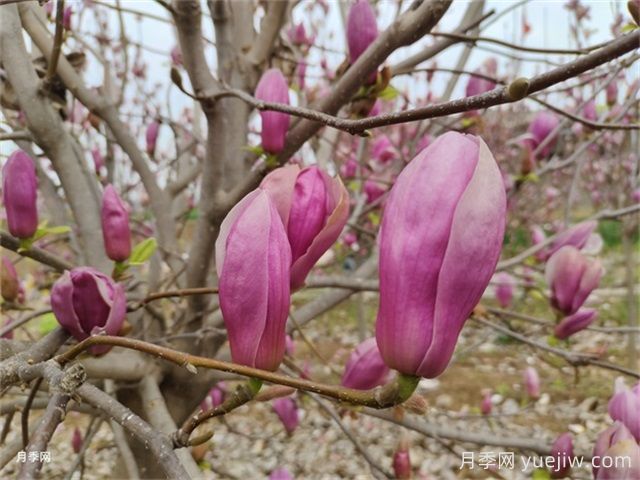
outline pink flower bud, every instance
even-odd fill
[[[551,304],[554,308],[567,315],[574,314],[582,306],[589,295],[598,285],[604,270],[598,260],[590,261],[576,248],[572,246],[564,246],[550,257],[545,267],[545,276],[551,290]]]
[[[1,295],[4,300],[8,302],[13,302],[17,300],[19,294],[20,286],[17,272],[12,262],[8,258],[3,256],[1,260],[0,269],[0,279]]]
[[[630,440],[635,441],[633,436],[622,422],[616,421],[614,424],[603,431],[599,434],[596,440],[593,451],[593,456],[603,457],[610,448],[618,442],[624,440]],[[592,465],[593,478],[597,478],[597,474],[600,467],[600,462]]]
[[[289,165],[275,170],[265,177],[260,187],[267,192],[272,199],[286,228],[292,256],[291,275],[291,288],[295,290],[302,286],[307,275],[318,260],[337,240],[348,218],[349,210],[349,200],[348,193],[338,176],[333,178],[314,165],[303,169],[296,165]]]
[[[146,144],[146,150],[149,155],[153,157],[155,154],[156,145],[160,127],[160,123],[154,120],[148,126],[145,134]]]
[[[597,474],[597,480],[636,480],[640,478],[640,447],[634,440],[628,439],[619,441],[606,451],[604,456],[612,460],[610,463],[603,463]]]
[[[219,406],[224,402],[226,395],[226,388],[224,382],[219,382],[214,386],[212,387],[203,401],[202,401],[200,406],[203,411],[209,410]]]
[[[269,476],[269,480],[294,480],[294,478],[286,468],[281,467],[271,472]]]
[[[528,367],[524,373],[524,378],[525,388],[528,396],[533,399],[538,399],[540,396],[540,379],[537,371],[532,367]]]
[[[509,274],[505,272],[500,272],[495,277],[495,295],[501,308],[506,308],[510,306],[513,300],[515,283],[515,279]]]
[[[83,442],[83,437],[81,432],[78,427],[75,427],[72,436],[71,444],[73,449],[74,453],[78,454],[81,450]]]
[[[583,108],[582,112],[585,119],[592,121],[596,121],[597,119],[597,113],[595,100],[590,100]]]
[[[375,139],[372,146],[372,150],[371,154],[372,158],[383,164],[385,164],[397,158],[398,153],[394,146],[386,135],[382,135]]]
[[[307,36],[306,29],[303,23],[299,23],[299,24],[291,26],[287,31],[287,35],[292,43],[299,46],[306,45],[312,45],[314,38]]]
[[[490,415],[492,411],[493,404],[492,403],[492,391],[488,390],[484,392],[484,393],[480,409],[482,414],[485,415]]]
[[[358,164],[354,157],[350,157],[340,168],[340,173],[343,178],[347,179],[351,179],[355,177],[357,172]]]
[[[578,249],[582,249],[586,244],[593,232],[597,226],[597,222],[593,220],[579,223],[558,235],[551,245],[547,254],[547,258],[548,258],[564,246],[568,245],[573,246]]]
[[[370,338],[360,343],[351,354],[345,368],[342,378],[341,384],[345,387],[362,390],[368,390],[385,383],[389,375],[390,370],[385,364],[378,349],[375,338]]]
[[[562,319],[556,326],[554,330],[554,334],[556,338],[563,340],[588,327],[597,317],[597,311],[593,309],[580,309],[575,313]]]
[[[217,272],[219,277],[219,291],[220,305],[227,330],[232,358],[235,363],[268,370],[276,370],[283,358],[285,345],[285,329],[290,303],[290,282],[291,248],[276,207],[268,194],[263,189],[257,189],[244,197],[228,214],[222,223],[215,247]]]
[[[382,112],[382,103],[380,99],[377,99],[368,113],[368,116],[371,117],[377,116],[381,114]]]
[[[350,247],[356,244],[358,240],[357,235],[352,232],[348,232],[344,235],[343,240],[345,244],[346,245]]]
[[[635,203],[640,203],[640,188],[636,188],[632,193],[632,201]]]
[[[506,198],[501,174],[491,153],[483,140],[474,136],[450,132],[441,136],[412,160],[398,177],[387,200],[380,232],[380,304],[376,326],[376,338],[381,354],[387,365],[403,373],[432,378],[443,372],[452,356],[460,331],[469,315],[478,302],[494,272],[502,246],[506,215]]]
[[[32,237],[36,232],[38,223],[37,200],[37,180],[33,161],[23,150],[16,150],[9,157],[2,170],[3,180],[3,198],[9,231],[15,237],[25,239]]]
[[[370,179],[365,181],[364,186],[364,192],[366,196],[366,202],[369,204],[374,202],[384,195],[387,191],[386,187],[373,180]]]
[[[112,185],[107,185],[103,194],[101,213],[101,218],[104,244],[107,255],[110,259],[121,263],[131,255],[131,234],[129,224],[129,215],[125,206]]]
[[[122,327],[126,314],[126,299],[123,287],[101,272],[90,267],[78,267],[64,273],[55,283],[51,291],[51,304],[53,312],[61,326],[79,341],[98,334],[117,335]],[[89,349],[94,354],[106,353],[112,347],[105,345],[96,345]]]
[[[559,119],[555,114],[545,111],[541,111],[536,114],[533,119],[528,128],[528,134],[530,135],[529,146],[531,150],[535,150],[542,142],[546,140],[548,136],[552,134],[559,124]],[[555,148],[557,141],[557,132],[554,136],[539,153],[538,158],[547,158]]]
[[[281,421],[288,435],[291,435],[299,425],[299,420],[298,409],[295,401],[291,396],[274,399],[272,403],[272,406],[275,412]]]
[[[555,479],[567,477],[571,470],[571,460],[574,456],[573,449],[573,443],[571,434],[567,432],[560,435],[554,442],[551,448],[551,456],[554,457],[553,467],[551,467],[551,477]]]
[[[284,147],[285,140],[290,121],[289,115],[284,113],[271,111],[260,111],[262,125],[261,136],[263,149],[269,153],[276,154],[280,152]],[[262,76],[257,86],[255,93],[255,98],[268,102],[272,102],[285,104],[289,105],[289,92],[287,82],[279,69],[269,69]]]
[[[350,9],[348,14],[346,31],[350,62],[352,65],[362,55],[369,46],[378,37],[378,32],[375,12],[367,0],[357,0]]]
[[[633,436],[636,441],[640,441],[640,382],[636,384],[634,388],[630,389],[621,381],[616,392],[611,398],[608,405],[608,412],[612,419],[622,422]]]
[[[392,466],[393,464],[394,477],[399,480],[410,480],[412,477],[412,470],[409,450],[407,442],[401,440],[395,452],[394,451]]]

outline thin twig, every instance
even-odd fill
[[[21,416],[22,437],[23,445],[23,449],[26,449],[29,441],[29,415],[33,401],[42,383],[43,378],[37,378],[34,382],[34,384],[31,389],[23,410],[22,409]]]

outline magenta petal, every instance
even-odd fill
[[[321,171],[316,167],[309,167],[301,171],[296,181],[292,199],[287,230],[292,252],[292,261],[294,262],[304,254],[324,225],[327,219],[326,202],[327,193],[325,183]]]
[[[399,175],[387,201],[380,231],[380,304],[376,326],[376,336],[381,354],[390,367],[407,374],[416,374],[432,340],[438,278],[447,248],[456,206],[469,183],[478,163],[478,142],[476,138],[451,132],[441,136],[412,160]]]
[[[434,315],[434,327],[430,347],[417,372],[423,377],[432,378],[442,373],[448,364],[456,344],[459,333],[469,315],[480,299],[494,271],[499,258],[504,236],[506,209],[506,197],[500,172],[486,144],[480,138],[479,143],[479,159],[473,176],[457,205],[450,230],[450,235],[437,283],[437,296]]]
[[[279,215],[269,196],[264,190],[258,189],[245,197],[236,208],[234,221],[227,233],[224,244],[217,242],[216,249],[225,248],[226,254],[217,253],[217,258],[224,258],[218,267],[220,274],[219,282],[220,303],[228,333],[233,362],[265,369],[276,370],[284,354],[285,328],[289,305],[289,267],[291,260],[290,247]]]
[[[348,14],[346,30],[347,39],[350,61],[353,64],[368,47],[378,36],[377,22],[375,13],[368,0],[357,0],[350,9]]]
[[[311,269],[322,255],[334,244],[340,235],[348,219],[349,213],[349,197],[347,191],[339,177],[333,178],[329,177],[325,172],[321,172],[325,180],[327,192],[327,212],[331,212],[328,217],[323,227],[313,240],[311,244],[303,255],[294,262],[291,268],[291,288],[295,290],[302,286],[307,275]]]
[[[51,291],[51,306],[57,320],[63,328],[73,335],[77,340],[81,341],[88,337],[88,334],[83,331],[78,318],[74,310],[73,301],[73,285],[69,271],[65,271],[61,277],[55,283]]]
[[[622,422],[633,436],[636,441],[640,441],[640,394],[635,392],[625,386],[622,390],[614,394],[610,400],[608,406],[608,412],[612,419]]]
[[[272,171],[261,182],[260,187],[268,192],[280,215],[284,226],[289,224],[289,213],[292,206],[293,194],[297,178],[300,172],[300,166],[295,165],[287,165]]]
[[[72,295],[73,303],[73,307],[79,319],[81,327],[84,332],[91,333],[95,327],[104,327],[111,310],[111,300],[105,287],[91,269],[87,268],[80,268],[72,270],[71,275],[73,286],[73,291]]]
[[[576,247],[578,249],[582,249],[586,244],[589,238],[597,226],[597,221],[585,221],[574,226],[558,235],[549,250],[548,257],[550,256],[564,246],[568,245]]]
[[[127,259],[131,253],[131,234],[129,224],[129,215],[125,206],[112,185],[107,185],[104,190],[101,209],[101,220],[105,250],[108,257],[112,260],[121,262]]]
[[[288,434],[291,435],[295,430],[299,424],[299,420],[298,409],[295,400],[291,397],[284,397],[273,400],[272,405],[275,412],[280,419]]]
[[[342,377],[341,384],[346,387],[355,389],[366,390],[371,389],[377,386],[384,384],[389,375],[390,370],[386,365],[380,355],[375,338],[369,338],[358,345],[351,354],[347,363]]]
[[[578,332],[588,327],[597,317],[597,311],[593,309],[583,309],[578,311],[574,314],[564,318],[555,326],[554,333],[555,337],[559,339],[565,339]]]

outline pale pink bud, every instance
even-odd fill
[[[107,185],[104,191],[103,195],[101,211],[101,218],[103,237],[106,253],[109,258],[117,262],[123,262],[131,255],[131,235],[129,223],[129,215],[127,209],[112,185]]]
[[[368,390],[385,383],[389,375],[390,370],[385,364],[378,349],[375,338],[369,338],[361,343],[351,354],[345,368],[342,378],[341,384],[346,387],[362,390]]]
[[[606,454],[610,447],[623,440],[630,440],[635,441],[633,436],[622,422],[618,421],[600,433],[597,438],[593,450],[593,456],[602,457]],[[600,462],[598,462],[592,466],[592,470],[594,478],[597,478],[597,474],[600,467]]]
[[[155,153],[156,145],[159,133],[160,123],[154,120],[148,126],[145,134],[146,144],[146,150],[149,155],[153,157]]]
[[[285,140],[290,121],[290,116],[284,113],[272,111],[261,111],[260,113],[262,124],[261,136],[263,149],[269,153],[276,154],[280,152],[284,147]],[[287,82],[279,69],[270,69],[263,74],[256,88],[255,95],[257,99],[265,101],[285,104],[289,105],[289,94]]]
[[[505,272],[500,272],[495,277],[495,295],[501,308],[506,308],[510,306],[513,300],[515,283],[515,279],[509,274]]]
[[[554,330],[554,336],[559,339],[563,340],[580,331],[588,327],[597,317],[597,311],[593,309],[581,309],[572,315],[563,318],[556,326]]]
[[[533,399],[538,399],[540,396],[540,379],[537,371],[532,367],[528,367],[524,373],[524,378],[525,388],[528,396]]]
[[[297,404],[293,398],[291,396],[274,399],[272,403],[272,406],[275,412],[281,421],[288,435],[291,435],[295,430],[299,424],[299,417]]]
[[[567,477],[571,470],[571,461],[574,456],[573,449],[573,442],[571,434],[567,432],[560,435],[554,442],[551,448],[551,456],[554,457],[553,467],[551,469],[551,477],[555,479]]]
[[[629,389],[623,382],[619,382],[617,391],[610,400],[608,406],[608,410],[609,414],[613,420],[617,420],[621,422],[626,426],[637,441],[640,441],[640,382],[636,384],[633,389]]]

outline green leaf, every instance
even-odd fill
[[[37,320],[38,330],[40,334],[45,335],[54,330],[59,325],[55,316],[52,312],[50,312],[40,316],[35,320]]]
[[[628,23],[621,29],[621,33],[627,33],[636,29],[639,28],[638,26],[632,23]]]
[[[399,91],[394,87],[391,85],[387,85],[382,91],[377,94],[378,98],[385,101],[389,101],[394,99],[399,95]]]
[[[156,238],[150,237],[137,244],[133,249],[128,263],[131,265],[142,265],[153,255],[157,248],[157,243]]]
[[[194,207],[187,213],[186,218],[188,220],[196,220],[199,216],[199,212],[197,207]]]
[[[244,150],[248,151],[255,154],[256,156],[260,156],[265,153],[263,147],[259,145],[255,146],[251,145],[244,146]]]
[[[560,340],[556,337],[552,335],[551,335],[547,337],[547,344],[550,346],[555,347],[559,345],[560,344]]]
[[[62,226],[46,227],[46,225],[43,225],[38,228],[33,236],[30,240],[33,242],[42,238],[50,234],[59,234],[68,233],[72,229],[68,226]]]

